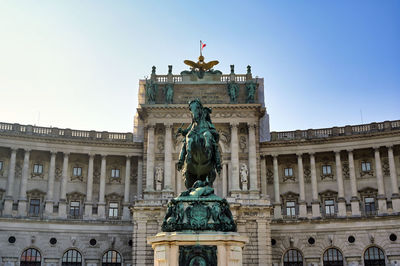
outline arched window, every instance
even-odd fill
[[[284,266],[303,266],[303,259],[302,255],[299,251],[295,249],[290,249],[292,250],[289,250],[285,253],[283,261],[284,261]]]
[[[72,249],[71,249],[67,251],[66,251],[63,256],[62,259],[62,266],[81,266],[82,264],[82,257],[81,253],[76,250]]]
[[[120,253],[114,250],[109,250],[111,251],[107,251],[103,256],[102,261],[102,266],[121,266],[122,264],[122,259]]]
[[[29,248],[22,253],[20,261],[20,266],[40,266],[41,264],[41,255],[39,251],[33,248]]]
[[[385,266],[385,257],[383,252],[380,248],[376,247],[371,247],[367,249],[364,254],[364,265],[367,266]]]
[[[323,265],[326,266],[343,266],[343,258],[342,254],[338,249],[334,248],[328,248],[330,249],[326,250],[323,256]]]

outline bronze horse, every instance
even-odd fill
[[[203,106],[199,99],[196,99],[189,102],[189,107],[192,117],[192,123],[185,129],[179,128],[177,134],[185,137],[181,150],[178,163],[178,170],[182,170],[186,188],[189,189],[199,180],[211,187],[216,177],[216,172],[220,173],[221,165],[220,154],[218,144],[219,138],[219,134],[212,123],[210,117],[211,109]]]

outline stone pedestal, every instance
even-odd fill
[[[165,232],[159,233],[155,236],[151,236],[147,238],[147,243],[151,245],[154,250],[154,266],[179,266],[180,246],[194,246],[198,245],[203,246],[215,246],[217,251],[217,266],[237,266],[242,265],[242,251],[245,244],[249,241],[248,237],[241,236],[237,233],[231,232],[214,232],[208,231],[204,232]]]

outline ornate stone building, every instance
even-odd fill
[[[214,184],[218,195],[226,197],[230,204],[240,234],[247,235],[250,240],[243,250],[244,265],[400,265],[400,203],[398,179],[400,171],[400,121],[389,121],[362,125],[281,132],[269,132],[268,114],[264,105],[263,78],[253,78],[250,67],[245,75],[237,75],[232,65],[230,74],[224,75],[218,71],[205,72],[201,78],[189,70],[174,76],[170,65],[167,75],[157,75],[154,67],[150,80],[139,80],[139,101],[133,133],[98,132],[0,123],[0,264],[6,265],[153,265],[153,252],[145,237],[159,233],[168,200],[185,189],[176,165],[182,140],[175,138],[178,127],[192,122],[187,107],[188,99],[199,98],[212,109],[212,120],[220,134],[219,144],[223,167]]]

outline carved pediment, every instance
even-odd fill
[[[121,202],[123,200],[123,196],[115,192],[109,194],[108,193],[105,197],[107,201],[116,201]]]
[[[27,196],[30,198],[44,198],[46,194],[46,192],[44,192],[38,189],[35,189],[27,191]]]
[[[86,195],[80,192],[76,191],[74,192],[67,193],[67,197],[68,201],[79,201],[83,202],[85,198]]]
[[[331,190],[327,189],[327,190],[320,192],[319,195],[324,198],[331,197],[337,197],[338,192]]]

